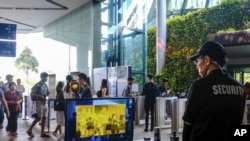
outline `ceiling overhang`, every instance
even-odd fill
[[[208,40],[212,41],[216,41],[220,43],[224,46],[227,51],[228,55],[226,56],[230,59],[248,58],[250,58],[250,31],[248,30],[243,30],[245,31],[240,31],[227,33],[223,33],[209,34],[208,36]]]
[[[66,15],[72,11],[89,2],[91,1],[89,0],[0,0],[0,23],[16,24],[17,26],[17,33],[23,33],[42,32],[43,30],[43,26],[44,26],[56,20],[57,19]]]

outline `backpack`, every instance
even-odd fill
[[[41,89],[41,85],[38,83],[35,85],[39,85],[39,86],[36,92],[35,93],[34,95],[31,90],[30,97],[31,95],[31,99],[34,103],[34,101],[37,101],[36,94],[38,94]]]
[[[99,97],[102,97],[102,91],[100,90],[98,90],[96,94],[98,98]]]
[[[39,94],[40,94],[41,86],[40,82],[39,82],[35,85],[39,85],[37,90],[34,95],[31,90],[30,97],[31,95],[31,99],[34,103],[34,101],[37,101],[36,95]],[[46,85],[47,89],[48,89],[47,83]]]

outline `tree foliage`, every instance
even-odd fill
[[[26,73],[26,79],[27,77],[26,81],[28,82],[28,80],[30,72],[34,72],[38,73],[38,68],[39,64],[37,58],[32,55],[32,51],[26,46],[25,48],[19,56],[15,61],[15,66],[20,70],[24,71],[25,75]]]
[[[160,75],[156,77],[155,81],[159,82],[164,77],[169,77],[169,84],[170,88],[174,94],[185,91],[186,92],[190,84],[196,80],[198,76],[195,66],[188,59],[192,54],[196,53],[198,48],[207,40],[207,35],[212,34],[223,31],[231,31],[244,30],[250,28],[250,10],[249,12],[250,5],[250,1],[246,1],[238,0],[235,1],[231,0],[225,0],[222,4],[211,8],[203,9],[185,14],[187,15],[179,16],[167,20],[167,30],[168,40],[166,52],[166,61],[163,69]],[[147,46],[148,52],[148,59],[147,61],[148,71],[155,74],[156,70],[156,58],[155,54],[156,50],[156,27],[152,27],[148,29],[148,41]]]
[[[144,71],[143,66],[144,58],[143,53],[143,49],[144,47],[142,43],[141,45],[144,36],[142,35],[138,35],[131,38],[127,38],[125,42],[124,49],[125,64],[127,65],[131,65],[133,70],[133,76],[135,80],[134,81],[134,82],[139,84],[143,84],[143,75],[141,74],[144,74],[143,69]],[[140,85],[139,89],[142,90],[142,85]]]

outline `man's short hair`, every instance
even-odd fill
[[[133,80],[135,79],[132,77],[128,77],[127,81],[128,79],[128,81]]]
[[[67,81],[72,81],[73,80],[73,76],[71,75],[67,75],[66,78]]]
[[[87,75],[84,73],[79,73],[77,76],[81,79],[85,80],[86,82],[87,78]]]
[[[41,78],[45,78],[49,76],[47,72],[42,72],[40,75]]]
[[[10,74],[7,74],[6,77],[6,79],[12,78],[14,76]]]
[[[153,74],[149,74],[151,73],[147,74],[147,76],[150,80],[151,79],[153,78]]]
[[[246,88],[250,88],[250,83],[248,82],[246,82],[244,86]]]

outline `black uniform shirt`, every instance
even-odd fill
[[[156,97],[159,96],[159,92],[158,88],[156,84],[152,82],[148,82],[144,85],[142,95],[146,96],[145,97],[144,104],[151,104],[149,105],[155,104],[156,100]]]
[[[216,141],[221,139],[228,140],[229,134],[229,130],[232,125],[240,125],[242,121],[244,111],[244,107],[245,101],[243,95],[243,87],[239,83],[223,72],[219,69],[213,71],[207,76],[198,80],[192,84],[189,91],[189,95],[185,112],[183,118],[183,120],[192,124],[193,128],[191,138],[192,141]]]

